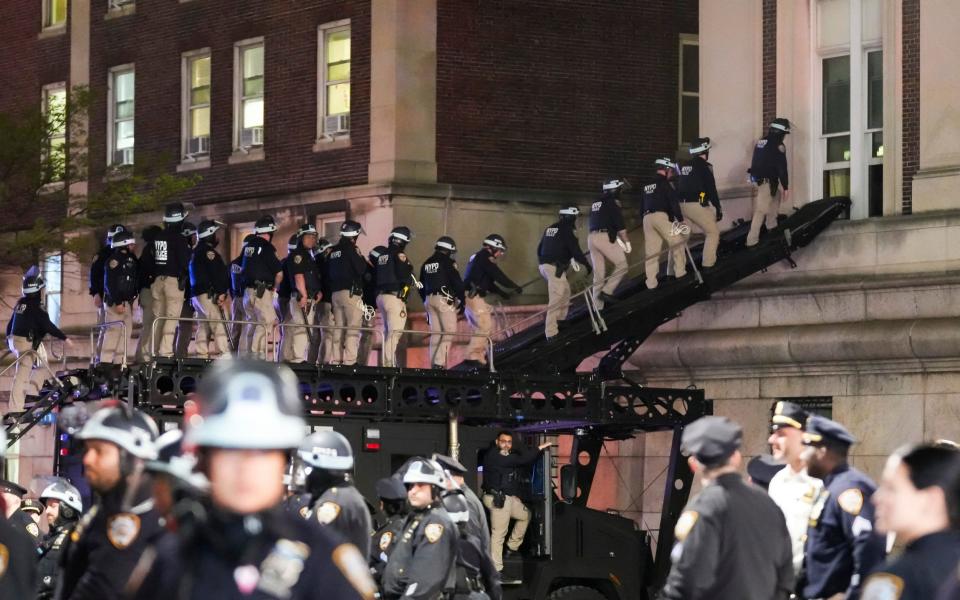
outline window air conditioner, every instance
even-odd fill
[[[210,143],[209,136],[201,136],[188,139],[188,149],[187,156],[192,157],[209,154],[209,149]]]
[[[113,160],[113,166],[134,165],[134,148],[124,148],[122,149],[118,149],[114,151]]]
[[[263,127],[254,127],[252,128],[246,128],[241,131],[241,146],[247,148],[253,146],[263,146]]]
[[[324,117],[324,134],[328,136],[334,136],[349,133],[350,121],[350,113],[341,113],[343,114],[332,115]]]

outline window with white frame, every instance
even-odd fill
[[[324,214],[317,217],[316,222],[316,227],[321,238],[325,239],[331,243],[337,243],[340,236],[340,227],[346,219],[345,213],[341,212]]]
[[[319,137],[330,138],[349,134],[350,126],[350,105],[351,85],[350,81],[351,61],[351,32],[349,19],[320,26],[318,39],[319,57],[318,93]]]
[[[111,69],[109,79],[109,102],[108,106],[110,127],[109,131],[108,158],[108,166],[126,166],[134,164],[134,111],[135,89],[135,74],[133,66],[124,66]]]
[[[186,161],[208,160],[210,151],[211,74],[211,57],[209,49],[183,54],[183,116],[182,120],[183,156]]]
[[[44,183],[50,183],[62,181],[65,175],[66,159],[67,102],[66,84],[61,82],[44,86],[42,92],[42,110],[45,122],[45,141],[42,160]]]
[[[59,327],[60,322],[62,299],[62,254],[56,254],[49,254],[44,257],[42,265],[42,276],[45,283],[46,309],[51,321]]]
[[[680,40],[679,63],[679,94],[678,103],[679,111],[678,126],[679,142],[680,146],[688,146],[695,138],[699,137],[699,55],[698,36],[690,34],[681,34]]]
[[[235,128],[234,142],[235,148],[244,151],[263,146],[264,132],[264,44],[262,38],[236,43],[235,50]]]
[[[135,4],[135,0],[108,0],[108,8],[111,10],[118,10],[123,8],[127,6]]]
[[[68,0],[43,0],[43,28],[57,28],[65,25],[67,17]]]

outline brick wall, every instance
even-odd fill
[[[538,0],[460,0],[438,3],[438,49],[437,134],[438,174],[441,182],[584,190],[595,190],[603,177],[620,175],[650,175],[650,163],[657,156],[677,152],[678,56],[679,33],[697,33],[697,4],[696,0],[635,2],[603,0],[578,1]]]
[[[763,53],[762,64],[762,98],[763,124],[764,128],[776,117],[777,79],[777,0],[763,0],[762,11],[762,49]]]
[[[912,186],[913,178],[919,167],[920,93],[920,0],[903,0],[902,9],[902,156],[903,163],[902,214],[912,214]]]

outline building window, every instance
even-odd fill
[[[108,121],[111,125],[109,132],[109,143],[108,166],[125,166],[132,165],[134,161],[134,110],[135,88],[135,74],[133,66],[124,66],[111,69],[109,80],[109,86]]]
[[[183,55],[183,62],[183,156],[185,161],[195,161],[209,158],[210,146],[211,55],[208,49]]]
[[[850,55],[833,57],[822,59],[822,142],[825,146],[826,159],[823,174],[823,197],[850,196],[850,160],[851,156],[850,141]]]
[[[42,93],[42,110],[45,122],[44,138],[45,140],[42,159],[44,183],[51,183],[63,181],[65,173],[66,161],[67,100],[66,93],[66,87],[63,82],[44,86]]]
[[[316,227],[321,237],[334,244],[338,242],[340,235],[340,227],[346,219],[344,212],[342,212],[319,215],[316,221]]]
[[[44,289],[46,298],[46,308],[51,321],[59,327],[60,323],[62,298],[62,254],[50,254],[45,256],[42,265],[42,276],[46,284]]]
[[[43,28],[57,28],[65,26],[67,15],[67,0],[43,0]]]
[[[866,90],[867,102],[865,131],[867,138],[867,186],[870,217],[883,216],[883,157],[884,153],[883,138],[883,56],[880,50],[866,52]]]
[[[679,141],[680,146],[689,146],[691,141],[699,136],[699,55],[698,36],[689,34],[681,34],[679,60],[679,119],[678,123]]]
[[[235,149],[245,151],[263,146],[264,132],[264,46],[262,38],[238,43],[235,47]]]
[[[327,24],[319,28],[319,88],[318,92],[319,104],[319,137],[331,138],[349,134],[350,124],[350,107],[351,33],[349,20]]]

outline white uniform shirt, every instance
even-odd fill
[[[795,573],[799,573],[803,563],[804,549],[811,512],[815,501],[823,485],[821,480],[809,476],[805,468],[799,472],[794,472],[790,464],[776,473],[770,481],[768,491],[771,498],[784,514],[788,531],[791,538],[793,553],[793,562]]]

